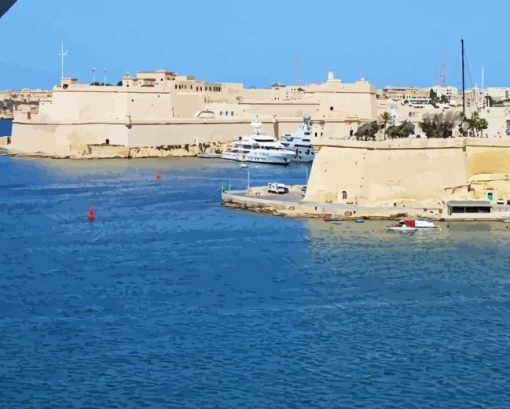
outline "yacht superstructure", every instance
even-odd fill
[[[250,162],[288,165],[295,155],[294,151],[288,149],[280,142],[275,138],[271,136],[265,135],[261,132],[261,128],[262,124],[257,120],[252,122],[253,130],[252,134],[242,137],[239,141],[235,142],[233,146],[222,154],[222,158],[244,162]]]
[[[314,158],[314,152],[311,143],[311,117],[308,113],[303,116],[303,123],[299,127],[297,131],[292,134],[285,134],[281,139],[283,145],[290,150],[294,151],[294,156],[293,161],[302,162],[311,162]]]

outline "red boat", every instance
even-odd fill
[[[385,229],[388,231],[403,232],[415,232],[417,229],[415,220],[404,220],[395,225],[389,226]]]

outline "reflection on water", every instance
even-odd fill
[[[282,218],[222,208],[218,202],[222,183],[242,188],[247,181],[247,171],[237,163],[218,160],[176,159],[78,161],[0,158],[0,318],[2,362],[0,369],[0,407],[177,407],[181,408],[232,407],[266,408],[271,407],[508,407],[509,346],[510,232],[503,223],[440,223],[440,229],[409,235],[386,233],[387,222],[331,222]],[[274,181],[302,184],[307,172],[302,165],[285,167],[249,165],[252,186]],[[90,224],[86,219],[89,204],[95,205],[96,221]],[[156,169],[161,169],[162,180],[155,180]]]

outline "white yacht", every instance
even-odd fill
[[[295,155],[294,151],[288,149],[280,142],[275,138],[271,136],[265,135],[261,132],[261,128],[262,124],[258,120],[252,123],[254,129],[252,134],[243,137],[238,141],[234,143],[233,147],[222,153],[222,158],[244,162],[250,162],[288,165]]]
[[[301,124],[297,131],[292,134],[285,134],[281,139],[283,146],[295,152],[293,161],[302,162],[311,162],[314,158],[314,152],[311,145],[311,117],[308,113],[303,116],[303,124]]]

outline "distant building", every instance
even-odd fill
[[[382,90],[382,96],[385,98],[404,101],[402,100],[420,99],[429,98],[430,94],[430,89],[409,87],[385,86]]]

